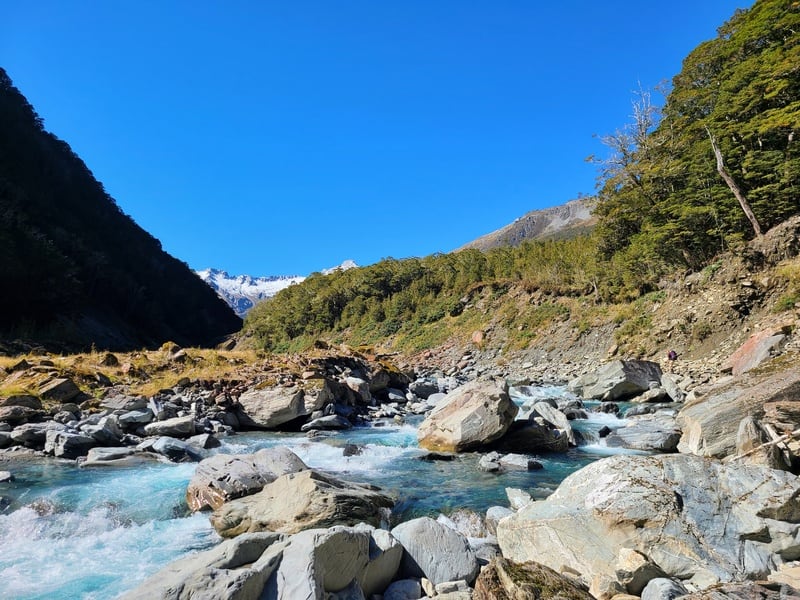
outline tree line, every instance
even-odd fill
[[[699,45],[688,56],[667,90],[663,106],[654,105],[650,90],[639,90],[633,101],[633,122],[602,138],[609,155],[598,158],[597,226],[592,233],[571,240],[527,242],[515,248],[501,248],[482,253],[476,250],[402,260],[387,259],[369,267],[327,275],[315,275],[254,308],[245,321],[245,333],[267,349],[283,349],[309,343],[317,336],[347,336],[352,341],[371,341],[457,318],[476,290],[491,287],[502,291],[512,284],[554,295],[580,296],[594,303],[628,301],[656,290],[664,275],[704,268],[717,254],[737,247],[800,210],[800,3],[781,0],[758,0],[749,10],[739,10],[719,29],[715,38]],[[560,312],[538,308],[540,315]]]

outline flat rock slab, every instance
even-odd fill
[[[737,377],[708,391],[705,396],[685,405],[678,414],[677,422],[683,433],[678,448],[678,452],[721,458],[734,453],[736,449],[736,438],[740,422],[746,417],[751,416],[761,417],[768,403],[784,400],[800,398],[800,369],[781,369],[776,372],[758,376],[751,373],[744,377]]]

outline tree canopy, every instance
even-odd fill
[[[717,140],[729,174],[741,188],[764,230],[800,211],[800,152],[797,141],[800,125],[800,3],[781,0],[759,0],[750,10],[739,10],[719,30],[716,38],[701,44],[685,58],[681,72],[674,77],[664,107],[657,111],[635,111],[635,124],[610,139],[612,155],[625,163],[602,171],[599,188],[600,248],[606,258],[621,263],[641,288],[652,287],[663,272],[676,266],[698,268],[715,254],[753,235],[753,228],[734,195],[718,173],[709,133]],[[618,148],[627,141],[624,154]]]

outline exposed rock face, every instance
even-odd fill
[[[379,526],[383,516],[381,509],[389,508],[394,505],[394,501],[373,486],[342,481],[312,470],[281,475],[258,493],[225,503],[212,514],[211,522],[219,534],[225,537],[233,537],[242,533],[267,530],[288,533],[294,533],[305,529],[338,525],[351,525],[363,522]]]
[[[797,491],[800,483],[795,475],[754,465],[725,465],[697,457],[681,455],[619,456],[598,461],[569,476],[547,500],[532,503],[498,524],[497,536],[505,558],[519,562],[535,559],[556,570],[566,567],[581,574],[587,583],[598,577],[620,580],[615,568],[623,549],[636,550],[670,577],[707,582],[762,578],[786,559],[800,555],[800,543],[797,539],[800,508]]]
[[[616,360],[605,364],[597,372],[585,375],[569,383],[569,389],[587,399],[598,399],[612,401],[629,398],[644,393],[652,387],[660,385],[662,372],[659,365],[651,361],[627,360]]]
[[[314,529],[306,531],[292,537],[290,545],[286,549],[279,568],[269,582],[266,597],[288,599],[293,598],[302,599],[325,598],[327,592],[338,592],[348,587],[366,567],[369,561],[369,533],[362,531],[357,531],[351,528],[333,528],[329,530]]]
[[[800,397],[800,370],[795,369],[781,371],[758,378],[736,378],[711,390],[704,396],[686,405],[678,414],[678,423],[683,433],[678,448],[679,452],[720,458],[731,454],[735,451],[737,434],[741,420],[751,415],[757,418],[762,414],[766,403]]]
[[[518,411],[518,407],[511,401],[504,383],[499,380],[490,381],[474,381],[454,390],[433,410],[419,427],[418,436],[420,446],[429,450],[442,451],[465,451],[474,450],[488,444],[501,437],[508,430]]]
[[[309,415],[310,411],[306,409],[304,399],[304,389],[297,387],[288,388],[278,387],[261,390],[250,390],[242,394],[239,398],[240,409],[237,415],[242,426],[267,429],[274,429],[300,417]]]
[[[227,501],[258,492],[267,484],[275,480],[278,476],[308,469],[304,462],[285,446],[261,450],[253,454],[241,455],[232,455],[220,454],[209,457],[200,462],[187,488],[186,496],[187,504],[192,511],[218,508]]]
[[[478,573],[479,565],[474,552],[470,547],[466,537],[447,526],[427,517],[422,517],[402,523],[394,528],[391,533],[401,543],[405,550],[402,563],[402,574],[409,577],[425,577],[435,584],[463,579],[470,583],[474,580]]]
[[[778,326],[763,330],[753,335],[733,353],[722,367],[722,372],[730,372],[735,376],[748,372],[761,364],[772,356],[786,340],[786,333],[791,330],[791,326],[787,324],[786,326]]]
[[[481,573],[476,582],[473,600],[504,600],[508,599],[523,600],[565,599],[576,600],[594,600],[588,592],[566,577],[547,567],[534,562],[516,564],[498,556]]]

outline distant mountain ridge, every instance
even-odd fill
[[[597,202],[592,196],[569,201],[562,205],[544,209],[531,211],[502,228],[487,234],[462,246],[459,250],[474,248],[485,251],[493,248],[505,246],[516,246],[527,240],[535,240],[571,237],[592,228],[597,220],[592,213]]]
[[[273,296],[290,285],[300,283],[305,280],[306,276],[269,276],[255,277],[248,275],[230,275],[226,271],[213,268],[208,268],[194,272],[204,281],[232,308],[237,315],[243,318],[254,305],[263,300]],[[322,275],[328,275],[337,271],[344,271],[358,266],[354,261],[347,259],[337,266],[321,270]]]
[[[185,264],[162,250],[161,243],[124,214],[69,145],[45,130],[42,120],[0,67],[0,305],[0,339],[33,342],[58,350],[98,348],[122,350],[156,347],[169,340],[184,346],[210,346],[240,329],[242,322]]]
[[[304,276],[280,276],[254,277],[247,275],[230,275],[225,271],[212,268],[196,271],[197,275],[216,291],[218,295],[228,303],[241,318],[259,301],[273,296],[281,290],[293,284],[302,282],[305,278]]]

